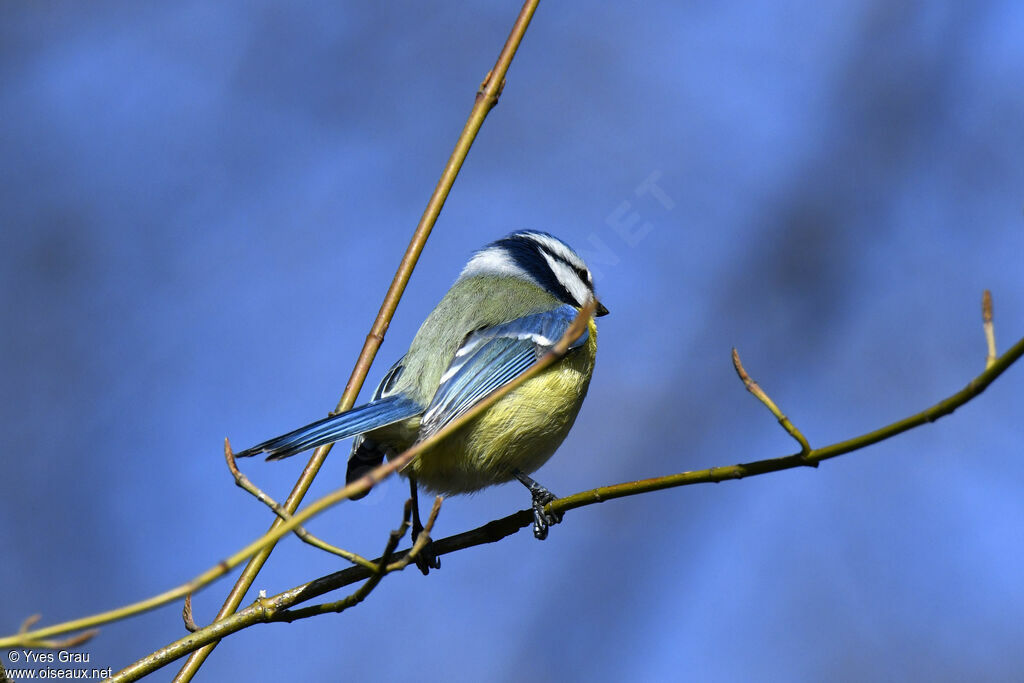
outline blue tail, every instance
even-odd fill
[[[342,413],[328,417],[235,454],[236,457],[248,457],[263,453],[267,453],[267,461],[285,458],[306,450],[337,441],[403,420],[422,413],[424,407],[404,396],[398,395],[377,400]]]

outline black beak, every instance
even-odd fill
[[[605,305],[601,302],[597,302],[595,313],[595,317],[600,317],[608,314],[610,312]]]

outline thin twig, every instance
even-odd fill
[[[995,363],[997,356],[996,345],[994,331],[992,297],[990,292],[987,288],[983,293],[982,303],[983,325],[987,346],[986,368],[990,368]]]
[[[342,412],[352,407],[388,328],[416,264],[471,146],[487,115],[497,102],[509,68],[540,0],[526,0],[498,57],[483,86],[478,92],[468,119],[417,226],[360,353],[336,410]],[[228,595],[215,619],[221,619],[237,609],[274,547],[270,545],[250,560]],[[294,513],[308,490],[331,448],[330,443],[315,450],[283,506],[288,513]],[[212,644],[193,654],[174,678],[174,683],[184,683],[191,680],[216,644]],[[278,517],[271,530],[285,522]]]
[[[20,634],[28,633],[32,627],[41,620],[41,614],[37,613],[29,616],[24,619],[19,627],[18,632]]]
[[[44,640],[36,642],[35,646],[46,649],[55,650],[66,650],[74,648],[84,644],[99,634],[100,629],[92,629],[77,635],[63,639],[53,640]]]
[[[431,541],[430,535],[442,505],[443,498],[437,495],[427,520],[419,534],[416,538],[411,549],[407,552],[398,560],[390,564],[386,568],[388,572],[403,570],[409,563],[417,558],[422,551]]]
[[[280,504],[254,484],[246,475],[239,470],[229,440],[225,437],[224,452],[227,465],[237,485],[268,507],[281,519],[287,521],[291,516]],[[360,555],[333,545],[317,537],[300,525],[294,529],[294,533],[307,544],[329,553],[343,558],[353,563],[374,571],[377,567]]]
[[[339,613],[363,601],[386,574],[404,569],[426,546],[430,541],[429,536],[441,507],[442,498],[437,496],[427,521],[410,550],[404,553],[398,561],[390,562],[397,544],[404,533],[405,527],[401,528],[402,534],[393,531],[391,541],[376,565],[384,568],[373,573],[360,589],[340,600],[311,606],[297,610],[282,610],[274,614],[268,621],[289,623],[299,619],[312,617],[320,614]]]
[[[32,647],[41,649],[64,650],[79,646],[87,642],[100,633],[99,629],[92,629],[64,639],[44,639],[30,630],[40,621],[42,615],[37,613],[25,618],[19,628],[16,636],[24,640],[19,644],[24,647]]]
[[[761,401],[772,413],[777,419],[779,423],[791,437],[795,439],[801,447],[801,454],[807,454],[812,450],[807,440],[804,436],[781,411],[767,394],[748,374],[742,364],[737,350],[732,348],[732,359],[734,368],[748,391]]]

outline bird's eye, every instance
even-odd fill
[[[592,288],[592,281],[590,272],[586,269],[577,267],[575,271],[580,280],[585,283]]]

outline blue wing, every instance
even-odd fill
[[[421,435],[429,435],[464,413],[485,396],[522,373],[555,345],[571,325],[577,314],[577,309],[564,305],[552,310],[527,316],[499,325],[475,331],[466,338],[442,378],[439,386],[421,421]],[[578,349],[586,340],[589,333],[585,333],[569,347]]]
[[[393,365],[376,389],[370,403],[352,409],[323,419],[235,454],[238,457],[247,457],[266,452],[268,459],[282,459],[303,451],[350,437],[418,415],[423,411],[423,406],[403,395],[393,393],[395,383],[403,370],[402,359]]]

